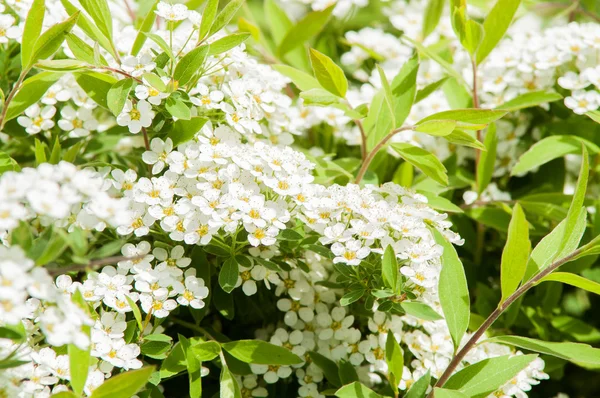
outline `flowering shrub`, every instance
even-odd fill
[[[589,312],[600,294],[598,194],[600,98],[600,8],[594,1],[554,2],[431,0],[345,1],[207,0],[182,3],[100,0],[0,0],[0,397],[184,397],[421,398],[598,396],[600,390],[594,374],[600,367],[598,319]]]

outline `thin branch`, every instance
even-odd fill
[[[17,81],[10,92],[6,99],[6,100],[2,106],[2,111],[0,115],[0,131],[4,126],[5,120],[9,106],[9,105],[18,91],[22,83],[30,69],[23,70],[20,75]]]
[[[579,255],[584,250],[583,246],[565,257],[556,261],[526,282],[512,294],[493,311],[484,322],[461,349],[454,357],[440,378],[439,378],[434,387],[442,387],[453,373],[470,350],[476,345],[478,341],[484,334],[509,306],[517,300],[546,276],[550,274],[564,264],[570,261]],[[433,390],[428,396],[428,398],[433,398]]]
[[[105,265],[109,265],[128,260],[133,261],[141,259],[146,255],[142,255],[132,256],[134,257],[122,256],[116,256],[108,257],[100,259],[92,260],[86,264],[74,264],[69,266],[52,268],[46,268],[49,274],[53,276],[64,274],[68,272],[80,272],[86,270],[93,270]]]
[[[355,182],[357,185],[362,180],[370,164],[380,149],[396,134],[400,132],[410,130],[412,130],[416,127],[411,125],[398,128],[393,130],[370,151],[366,156],[357,175]]]
[[[142,131],[144,140],[145,148],[148,151],[150,151],[150,147],[149,140],[146,128],[142,127]]]
[[[128,73],[124,71],[119,69],[106,66],[94,66],[94,68],[102,69],[126,76],[126,77],[134,79],[137,83],[142,83],[142,80],[136,77],[135,77]]]

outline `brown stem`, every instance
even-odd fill
[[[9,105],[18,91],[22,83],[30,69],[23,70],[20,75],[17,81],[10,92],[5,101],[2,107],[2,111],[0,115],[0,131],[3,129]]]
[[[556,261],[526,282],[512,294],[493,311],[484,322],[461,349],[454,357],[444,372],[433,387],[442,387],[449,378],[468,352],[472,349],[487,330],[500,316],[508,307],[522,296],[531,288],[562,265],[574,259],[584,248],[580,248],[561,259]],[[433,398],[433,389],[428,396],[428,398]]]
[[[477,66],[476,59],[472,57],[472,86],[473,84],[472,90],[473,106],[476,110],[480,107],[478,95],[477,80]],[[476,149],[476,169],[477,171],[480,159],[480,155],[481,151],[478,149]],[[477,140],[481,142],[482,140],[482,131],[478,129],[477,134]]]
[[[146,255],[138,255],[133,257],[123,256],[116,256],[108,257],[100,259],[92,260],[86,264],[74,264],[66,267],[46,268],[49,274],[53,276],[64,274],[68,272],[79,272],[88,269],[95,269],[99,267],[104,265],[108,265],[117,263],[121,261],[133,260],[137,260],[142,258]]]
[[[405,126],[393,130],[368,153],[367,153],[365,158],[357,175],[355,182],[357,185],[362,180],[370,164],[380,149],[396,134],[403,131],[411,130],[415,128],[415,126]]]
[[[149,140],[146,128],[142,127],[142,131],[144,140],[145,148],[148,151],[150,151],[150,147]]]
[[[142,83],[142,80],[138,78],[133,76],[130,74],[124,71],[119,69],[106,66],[100,66],[97,68],[109,71],[134,79],[136,82],[141,83]]]
[[[361,120],[357,119],[353,120],[358,127],[360,132],[361,138],[361,158],[364,161],[367,155],[367,151],[366,149],[367,143],[367,139],[365,131]]]

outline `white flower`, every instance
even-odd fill
[[[128,127],[131,133],[136,134],[140,132],[142,128],[146,128],[150,126],[155,115],[150,104],[144,100],[140,100],[134,105],[131,100],[127,100],[123,110],[117,117],[117,124]]]
[[[140,295],[140,299],[141,307],[144,312],[149,313],[158,318],[164,318],[169,315],[170,311],[174,310],[177,306],[177,302],[172,299],[168,299],[165,297],[160,298],[155,296],[144,293]]]
[[[75,138],[88,136],[92,130],[96,130],[98,126],[98,123],[92,114],[92,110],[85,108],[80,108],[76,111],[70,106],[65,106],[61,111],[62,119],[58,121],[58,126],[63,130],[69,132],[69,137]]]
[[[123,59],[121,66],[123,70],[129,73],[134,77],[138,77],[143,75],[144,73],[151,72],[156,66],[151,55],[147,54],[144,54],[138,57],[132,56],[128,56]]]
[[[12,15],[6,14],[0,14],[0,44],[6,43],[11,39],[18,39],[21,35],[21,29],[17,26],[15,26],[15,19]]]
[[[150,151],[147,151],[142,154],[142,159],[146,164],[153,165],[152,172],[154,174],[158,174],[163,170],[164,166],[169,154],[173,148],[173,144],[172,139],[168,138],[164,141],[159,138],[153,138],[150,144]]]
[[[187,276],[185,279],[185,288],[175,289],[179,296],[176,301],[185,306],[189,305],[193,308],[198,309],[203,308],[205,304],[202,300],[207,297],[209,292],[207,287],[205,285],[203,279],[192,276]]]
[[[600,94],[595,91],[587,91],[580,90],[572,92],[571,96],[566,97],[564,101],[565,105],[569,108],[573,110],[573,112],[580,115],[585,113],[589,111],[596,110],[600,103]]]
[[[333,261],[335,263],[345,263],[349,265],[359,265],[362,259],[366,258],[370,253],[370,249],[367,247],[363,247],[361,242],[357,240],[351,240],[342,244],[337,242],[332,245],[331,248],[332,251],[336,256]]]
[[[317,313],[316,320],[318,324],[322,329],[319,333],[319,339],[324,340],[328,340],[332,338],[339,340],[343,340],[347,338],[349,334],[349,329],[354,322],[354,316],[350,315],[346,317],[346,310],[342,307],[336,307],[332,309],[330,314],[325,306],[319,305],[317,308]]]
[[[186,19],[188,17],[189,11],[187,7],[183,4],[177,4],[171,5],[167,3],[163,2],[159,2],[157,6],[156,14],[167,20],[172,21],[178,21]]]
[[[170,94],[161,92],[154,87],[146,83],[135,86],[135,94],[138,99],[143,100],[147,100],[151,104],[157,106],[161,104],[163,98],[167,98]],[[169,79],[166,77],[161,78],[165,84],[169,82]]]
[[[25,116],[20,116],[17,118],[17,122],[24,127],[26,132],[31,135],[37,134],[43,131],[47,131],[56,125],[52,119],[56,112],[56,108],[52,106],[46,106],[42,108],[36,103],[25,110]]]
[[[253,374],[263,375],[265,382],[272,384],[276,383],[280,378],[285,378],[289,377],[292,373],[292,369],[288,366],[276,365],[267,365],[249,364]]]
[[[190,98],[191,101],[194,105],[204,107],[208,109],[220,109],[220,103],[224,98],[224,94],[219,90],[211,90],[204,84],[201,83],[197,85]],[[194,95],[198,94],[198,96]]]

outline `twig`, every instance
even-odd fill
[[[136,77],[135,77],[128,73],[124,71],[119,69],[106,66],[94,66],[94,68],[102,69],[126,76],[126,77],[134,79],[137,83],[142,83],[142,80]]]
[[[148,151],[150,151],[150,147],[149,140],[146,128],[142,127],[142,131],[144,140],[145,148]]]
[[[355,182],[357,185],[362,180],[370,164],[380,149],[396,134],[400,132],[414,129],[416,127],[411,125],[398,128],[393,130],[370,151],[366,156],[357,175]]]
[[[2,107],[2,111],[0,115],[0,130],[2,130],[4,126],[5,120],[9,106],[9,105],[18,91],[22,83],[30,69],[23,70],[20,75],[17,81],[10,92],[5,101]]]
[[[477,343],[487,330],[502,314],[508,307],[522,296],[531,288],[546,276],[550,274],[562,265],[573,259],[583,251],[584,247],[581,247],[562,259],[556,261],[526,282],[512,294],[493,311],[457,354],[454,357],[444,372],[433,387],[442,387],[466,355]],[[433,398],[433,391],[429,393],[428,398]]]
[[[88,269],[95,269],[104,265],[108,265],[117,263],[121,261],[125,261],[129,260],[134,261],[145,257],[145,254],[135,256],[131,257],[125,256],[116,256],[108,257],[100,259],[92,260],[86,264],[74,264],[66,267],[46,268],[49,274],[54,276],[64,274],[68,272],[79,272]]]

